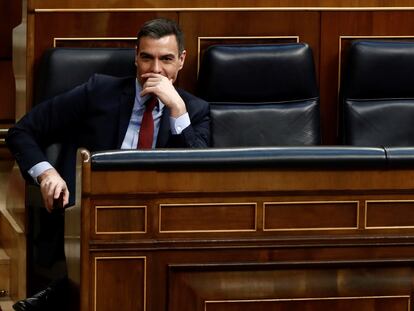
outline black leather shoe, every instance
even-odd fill
[[[53,306],[56,302],[55,291],[50,286],[31,297],[21,300],[17,302],[13,305],[13,309],[17,311],[45,311],[52,310]]]

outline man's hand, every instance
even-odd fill
[[[171,114],[171,117],[177,118],[187,112],[186,107],[184,102],[174,87],[172,81],[166,77],[160,74],[152,73],[146,73],[141,76],[142,80],[145,81],[143,86],[143,90],[140,95],[144,96],[148,94],[152,94],[159,98],[170,110]]]
[[[68,204],[69,198],[69,192],[65,181],[61,177],[57,171],[53,168],[44,171],[41,175],[38,176],[38,181],[40,185],[40,188],[45,207],[49,212],[52,212],[54,205],[54,200],[57,200],[62,195],[63,199],[63,203],[62,207]]]

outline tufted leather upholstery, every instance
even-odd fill
[[[342,95],[344,143],[352,145],[369,146],[414,146],[414,89],[413,85],[414,77],[414,43],[401,42],[355,41],[350,47],[342,81],[341,91]]]
[[[268,146],[285,145],[312,145],[320,143],[319,122],[319,97],[315,74],[312,52],[308,45],[303,43],[296,44],[260,45],[218,45],[209,47],[204,53],[199,73],[198,95],[210,103],[212,123],[212,143],[214,147]]]

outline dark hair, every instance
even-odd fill
[[[152,38],[157,39],[170,35],[175,35],[177,41],[177,45],[179,50],[180,55],[184,50],[184,36],[181,30],[176,22],[168,19],[162,18],[151,20],[146,22],[139,31],[137,35],[137,46],[139,49],[140,38],[148,36]]]

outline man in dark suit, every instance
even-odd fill
[[[7,143],[24,175],[39,184],[45,207],[50,212],[54,211],[56,199],[62,198],[64,207],[74,202],[74,149],[84,147],[92,151],[115,149],[156,148],[179,148],[208,147],[210,138],[210,126],[209,107],[206,102],[182,90],[176,89],[173,84],[184,64],[186,53],[183,42],[183,35],[175,22],[163,18],[146,22],[138,33],[135,62],[137,69],[136,77],[119,78],[102,75],[94,75],[88,82],[38,105],[19,121],[8,133]],[[57,310],[52,301],[54,289],[49,288],[32,297],[18,302],[13,306],[15,310]],[[43,150],[45,146],[55,142],[62,142],[71,146],[72,151],[62,163],[61,167],[54,167],[48,162]]]

